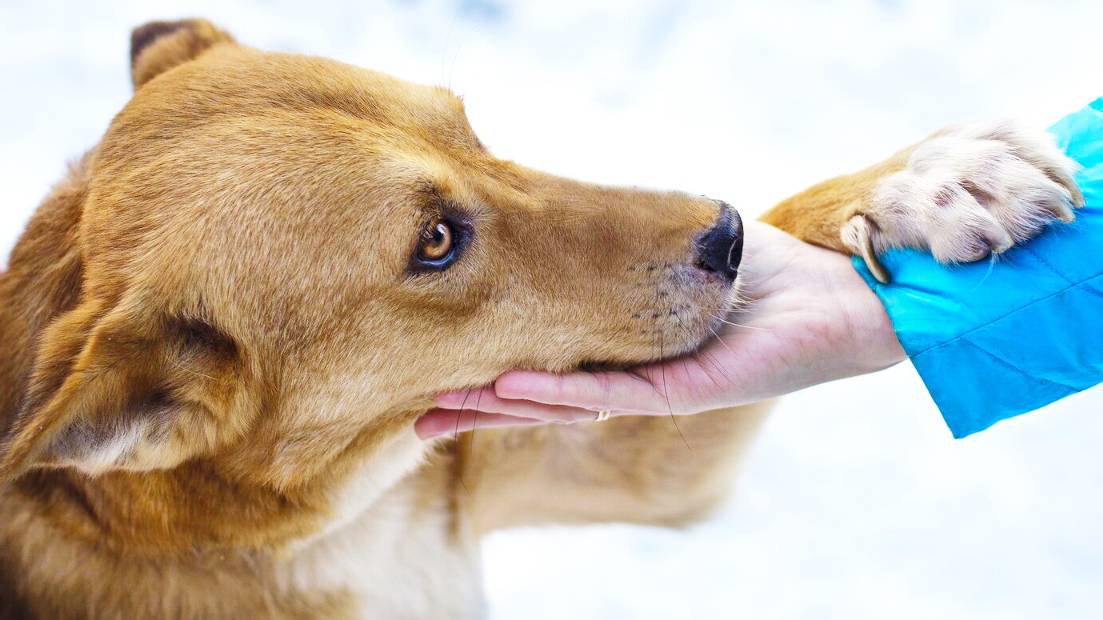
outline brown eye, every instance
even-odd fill
[[[418,245],[413,264],[414,270],[433,270],[440,271],[451,265],[457,258],[465,236],[463,228],[455,225],[450,221],[442,219],[435,219],[427,225],[420,235]]]
[[[451,226],[447,223],[442,221],[436,221],[426,228],[422,235],[419,248],[419,258],[426,261],[438,261],[444,258],[452,251],[454,243],[454,233]]]

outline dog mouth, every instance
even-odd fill
[[[679,352],[656,356],[638,361],[632,362],[604,360],[586,360],[578,364],[577,370],[588,373],[619,372],[630,371],[649,364],[655,364],[668,361],[675,360],[693,355],[709,344],[715,337],[710,334],[691,346],[680,348]]]
[[[637,358],[616,360],[612,359],[590,358],[585,359],[576,366],[577,371],[592,372],[627,371],[644,366],[693,356],[713,343],[722,341],[721,333],[726,325],[730,324],[729,315],[746,308],[746,304],[737,298],[738,285],[733,285],[728,298],[715,312],[701,312],[696,321],[697,326],[691,330],[680,324],[682,333],[679,338],[665,338],[661,335],[656,338],[649,351]]]

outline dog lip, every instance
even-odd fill
[[[580,363],[577,368],[580,371],[592,373],[596,373],[612,371],[624,371],[631,367],[631,365],[622,363],[618,363],[607,361],[588,360]]]
[[[580,371],[593,373],[610,372],[624,372],[644,365],[664,362],[695,354],[715,339],[713,335],[718,329],[722,322],[719,318],[713,317],[707,322],[708,327],[701,336],[692,341],[683,342],[681,347],[667,351],[663,354],[631,361],[619,361],[595,359],[586,359],[578,363],[575,368]]]

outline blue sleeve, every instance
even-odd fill
[[[926,252],[899,250],[884,254],[883,261],[894,281],[887,286],[877,283],[860,259],[854,262],[859,271],[884,304],[902,344],[955,437],[960,438],[985,429],[1000,420],[1031,411],[1103,381],[1103,98],[1061,120],[1050,129],[1069,156],[1083,166],[1076,178],[1087,200],[1073,224],[1053,224],[1042,235],[1005,253],[997,260],[948,267],[937,264]]]

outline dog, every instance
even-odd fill
[[[485,430],[471,437],[418,441],[412,427],[438,393],[487,383],[511,368],[565,371],[589,364],[631,366],[695,351],[738,296],[742,230],[738,214],[723,202],[682,193],[596,186],[559,178],[496,158],[480,143],[453,94],[325,59],[253,50],[205,20],[147,23],[132,34],[131,65],[135,93],[98,144],[77,163],[37,209],[0,280],[0,323],[7,352],[0,367],[0,616],[14,618],[471,618],[484,614],[478,555],[479,537],[495,529],[532,524],[619,521],[675,526],[703,516],[721,499],[769,404],[683,417],[675,434],[668,419],[621,417],[600,424]],[[876,255],[890,247],[925,247],[942,261],[974,261],[1033,236],[1050,220],[1070,220],[1080,199],[1068,161],[1044,134],[1004,124],[947,129],[864,171],[820,184],[779,204],[763,220],[810,243],[864,257],[879,278],[888,278]]]

